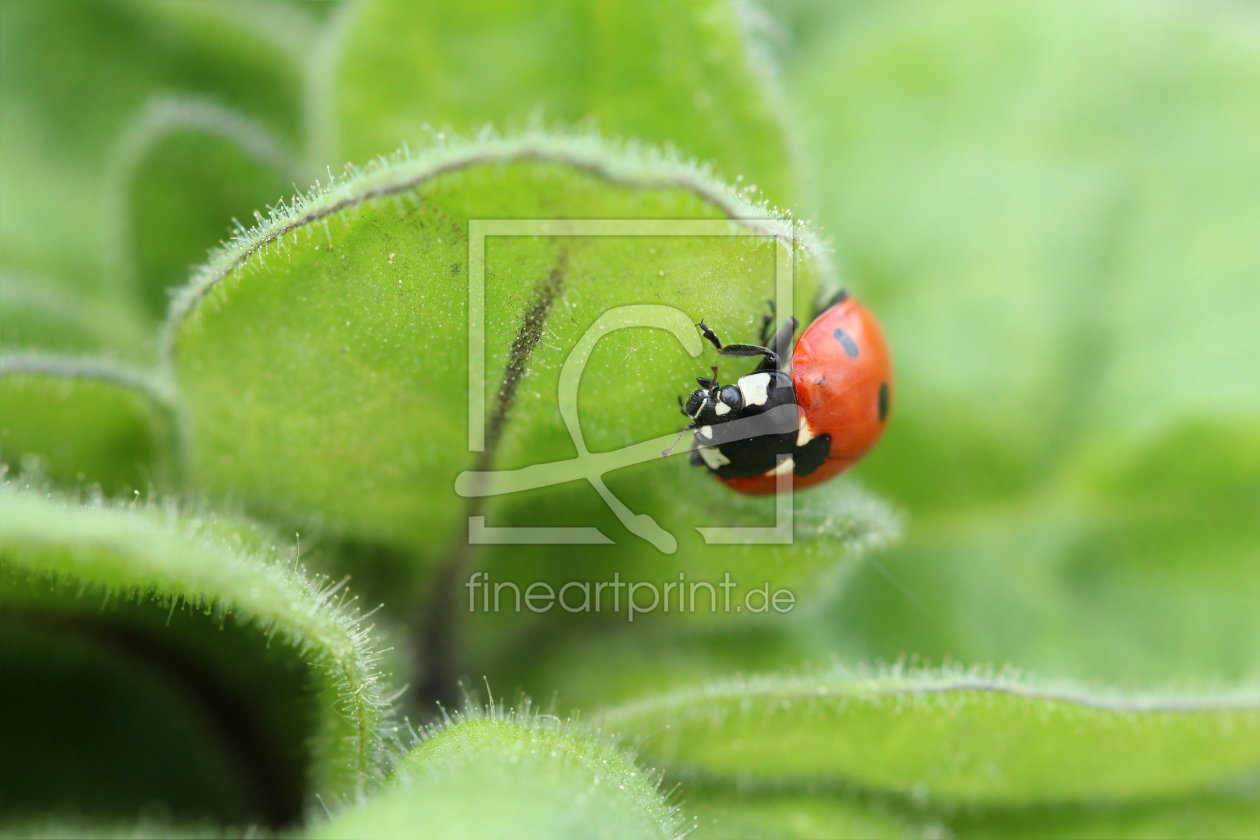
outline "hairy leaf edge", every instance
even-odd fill
[[[208,99],[167,93],[153,97],[137,111],[115,145],[107,165],[101,218],[109,228],[102,268],[106,277],[114,278],[134,296],[139,296],[134,255],[131,251],[133,221],[129,208],[129,195],[137,170],[151,152],[167,139],[181,133],[203,134],[233,145],[248,157],[297,183],[307,180],[307,174],[296,157],[277,136],[248,116],[232,108]],[[245,229],[238,220],[230,220],[236,224],[238,236]]]
[[[57,378],[90,380],[108,383],[139,393],[149,398],[153,404],[167,412],[172,412],[176,404],[176,392],[171,382],[155,372],[102,358],[83,356],[67,356],[35,352],[12,352],[0,355],[0,376],[42,376]]]
[[[257,548],[227,547],[213,537],[196,514],[177,505],[150,501],[116,502],[94,499],[82,505],[66,495],[8,481],[0,483],[0,503],[24,501],[91,516],[106,512],[132,516],[162,513],[167,532],[206,552],[220,556],[227,564],[248,565],[259,571],[290,607],[300,603],[309,608],[305,615],[326,632],[326,639],[341,639],[336,646],[321,643],[320,639],[299,625],[284,622],[281,617],[252,611],[246,602],[234,603],[229,595],[178,591],[176,586],[165,592],[99,581],[76,581],[80,596],[90,591],[123,592],[139,600],[153,599],[161,603],[180,603],[218,607],[268,637],[279,635],[304,664],[323,673],[336,715],[354,733],[351,748],[355,766],[335,770],[330,765],[322,768],[324,778],[315,778],[316,784],[332,785],[335,774],[348,771],[354,781],[351,789],[324,791],[338,798],[360,799],[379,783],[391,762],[388,743],[394,734],[394,709],[397,693],[386,694],[386,679],[378,664],[388,649],[380,646],[367,620],[374,611],[360,612],[352,606],[356,599],[345,592],[346,579],[336,582],[309,575],[297,561],[296,554],[277,549],[274,557],[267,557]],[[20,549],[6,553],[5,564],[13,573],[34,580],[56,581],[60,570],[23,561]],[[20,539],[28,522],[19,517],[7,521],[0,517],[0,550]],[[107,550],[112,546],[108,540],[87,546]],[[45,541],[52,545],[64,544],[61,537]],[[157,527],[159,523],[145,519],[146,526]],[[327,756],[316,757],[327,764]]]
[[[643,697],[595,710],[590,721],[603,732],[617,733],[631,722],[647,720],[665,721],[689,705],[732,702],[753,706],[789,702],[977,693],[1010,696],[1072,705],[1093,711],[1139,714],[1187,715],[1260,712],[1260,684],[1248,683],[1212,694],[1168,693],[1129,694],[1064,682],[1038,681],[1006,668],[947,666],[932,670],[895,663],[853,667],[839,666],[820,672],[741,675]],[[671,776],[702,785],[710,784],[723,788],[733,783],[740,790],[784,791],[841,790],[906,802],[918,808],[925,803],[912,791],[873,786],[854,778],[791,778],[779,782],[740,775],[716,776],[687,764],[661,760]],[[1234,788],[1245,791],[1260,783],[1260,765],[1240,776],[1222,777],[1211,787],[1227,793]],[[999,803],[968,798],[942,797],[935,804],[952,808],[989,808]],[[1144,801],[1142,794],[1131,796],[1062,800],[1073,805]],[[644,734],[621,735],[624,744],[641,751]],[[1010,803],[1009,807],[1053,806],[1059,799]]]
[[[790,674],[763,673],[737,676],[694,687],[650,696],[609,707],[597,716],[608,729],[619,718],[631,718],[653,708],[663,708],[697,700],[761,697],[771,699],[812,699],[846,695],[856,697],[937,694],[968,691],[1009,695],[1071,704],[1099,711],[1182,713],[1190,714],[1223,711],[1260,711],[1260,685],[1251,682],[1217,694],[1163,693],[1126,694],[1116,691],[1093,689],[1062,682],[1039,682],[1015,672],[984,667],[948,666],[932,670],[895,663],[862,667],[837,666],[820,673]]]
[[[440,709],[440,718],[413,732],[411,742],[400,748],[395,766],[399,776],[409,774],[406,760],[423,744],[455,726],[482,721],[494,721],[518,725],[527,730],[554,733],[558,738],[588,739],[597,750],[620,755],[637,768],[645,789],[658,792],[664,803],[663,813],[652,816],[680,840],[691,832],[691,826],[684,826],[680,787],[676,785],[666,788],[666,775],[661,769],[641,762],[638,752],[599,727],[582,725],[574,718],[563,719],[535,707],[528,697],[521,696],[514,706],[501,699],[494,699],[487,684],[487,702],[479,702],[472,692],[465,691],[464,706],[454,710]],[[581,764],[597,776],[608,771],[605,765],[591,761],[591,756],[581,755]]]
[[[439,176],[470,166],[528,160],[567,165],[603,180],[632,187],[687,190],[724,213],[730,220],[810,255],[821,273],[824,289],[834,285],[828,253],[809,230],[789,215],[758,202],[717,180],[706,166],[682,159],[670,150],[604,141],[594,134],[550,134],[538,129],[510,137],[497,137],[488,132],[471,141],[441,140],[430,149],[414,154],[406,147],[389,159],[377,158],[364,171],[351,164],[340,178],[330,174],[330,181],[273,208],[269,216],[225,245],[175,294],[163,329],[162,359],[168,370],[173,363],[179,327],[211,290],[233,271],[258,256],[267,245],[283,242],[284,235],[374,199],[403,193]]]

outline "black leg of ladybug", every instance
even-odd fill
[[[724,345],[716,335],[705,323],[701,322],[697,326],[705,337],[718,351],[722,355],[732,357],[743,357],[762,356],[775,365],[777,365],[779,360],[778,354],[766,347],[756,345],[738,344],[730,344]]]
[[[763,314],[759,334],[759,341],[763,346],[772,347],[771,329],[775,319],[776,311],[775,303],[772,299],[767,302],[767,311]]]
[[[782,322],[767,346],[781,359],[791,359],[791,347],[796,336],[796,329],[801,323],[793,317],[789,317],[786,321]]]
[[[773,337],[767,342],[767,346],[772,350],[777,358],[772,361],[770,357],[766,358],[756,370],[760,371],[770,371],[782,369],[782,360],[787,360],[791,358],[794,337],[798,322],[796,318],[790,317],[780,325]]]
[[[712,330],[702,321],[695,325],[701,330],[703,336],[720,351],[723,345],[720,340]]]

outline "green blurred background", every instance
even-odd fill
[[[827,28],[811,27],[810,12],[793,19],[787,84],[815,178],[810,205],[833,239],[848,279],[880,312],[897,355],[899,395],[897,420],[861,475],[910,512],[906,542],[867,566],[839,605],[835,642],[849,655],[1015,665],[1043,675],[1125,685],[1231,683],[1260,674],[1260,189],[1260,29],[1256,6],[1243,4],[986,2],[853,4]]]

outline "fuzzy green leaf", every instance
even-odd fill
[[[313,833],[317,838],[407,838],[544,840],[622,838],[629,840],[673,840],[681,835],[679,817],[657,788],[657,778],[635,766],[631,759],[603,740],[571,731],[554,719],[524,719],[514,716],[462,719],[434,733],[408,754],[397,770],[397,783],[361,808],[344,813]]]
[[[842,794],[800,793],[736,792],[726,789],[701,789],[694,792],[684,790],[683,811],[697,826],[688,840],[751,840],[774,837],[778,840],[816,840],[823,837],[835,840],[915,840],[934,835],[918,822],[897,815],[895,808],[881,808]]]
[[[169,304],[169,291],[182,285],[207,254],[232,236],[231,219],[240,227],[253,220],[253,212],[281,200],[303,176],[297,163],[270,132],[235,111],[205,101],[165,99],[152,101],[128,129],[111,172],[111,220],[117,224],[109,246],[114,250],[113,269],[132,284],[154,320],[162,318]]]
[[[117,818],[136,815],[143,804],[157,799],[182,818],[279,824],[300,816],[309,794],[336,801],[362,793],[380,769],[385,704],[372,639],[338,589],[313,583],[256,528],[224,518],[198,518],[170,508],[76,503],[6,484],[0,487],[0,614],[7,631],[2,649],[5,673],[21,674],[22,692],[5,692],[1,782],[27,809],[44,804],[52,811],[70,801],[84,813]],[[82,691],[92,694],[91,714],[84,714]]]
[[[116,296],[126,293],[121,280],[104,276],[112,224],[102,224],[111,159],[126,125],[149,99],[161,95],[208,96],[245,112],[290,143],[298,136],[300,57],[304,48],[293,42],[312,39],[312,30],[301,10],[275,3],[138,3],[127,0],[76,3],[71,14],[63,3],[0,3],[0,180],[0,249],[10,270],[55,277],[80,288],[109,288]]]
[[[95,361],[28,355],[0,358],[0,462],[17,473],[24,473],[66,486],[93,485],[110,494],[170,485],[173,478],[173,420],[168,389],[156,377],[139,371]]]
[[[919,840],[932,837],[991,838],[1034,837],[1049,840],[1141,840],[1156,837],[1172,840],[1198,840],[1209,837],[1224,840],[1249,840],[1260,822],[1260,806],[1254,797],[1232,794],[1216,794],[1119,804],[1103,803],[1087,805],[993,809],[934,809],[912,801],[865,796],[851,792],[735,792],[728,789],[702,789],[684,794],[684,812],[696,822],[695,840],[749,840],[772,837],[782,840],[815,840],[821,836],[838,840]]]
[[[535,119],[547,125],[592,125],[607,136],[671,145],[685,155],[713,162],[722,177],[758,185],[773,202],[789,203],[793,198],[792,156],[767,62],[749,41],[742,6],[717,0],[702,0],[682,6],[662,0],[636,3],[590,3],[568,0],[523,4],[426,0],[417,3],[355,3],[328,33],[326,75],[314,88],[314,107],[326,109],[327,159],[363,160],[391,152],[403,141],[427,143],[427,129],[473,134],[488,124],[518,129]]]
[[[924,799],[996,804],[1151,797],[1194,792],[1260,771],[1260,706],[1252,692],[1220,701],[1107,700],[1079,694],[1028,689],[1014,682],[935,673],[889,674],[880,676],[768,677],[713,684],[704,688],[650,697],[612,708],[598,718],[605,728],[631,738],[649,760],[682,775],[777,784],[849,783]]]
[[[819,283],[819,253],[785,224],[689,167],[653,157],[614,151],[591,140],[533,137],[449,148],[385,166],[286,208],[222,252],[185,291],[168,327],[168,357],[187,405],[187,438],[194,481],[271,513],[313,523],[346,538],[384,543],[433,560],[468,533],[467,515],[484,511],[456,493],[470,468],[516,468],[573,458],[575,450],[556,399],[566,359],[600,317],[615,307],[656,303],[673,307],[661,327],[618,330],[597,341],[581,378],[578,403],[585,444],[595,453],[670,435],[679,425],[676,400],[708,362],[692,323],[703,317],[735,334],[754,330],[774,289],[776,257],[796,252],[795,308],[808,313]],[[717,577],[733,561],[752,571],[772,569],[797,582],[839,562],[843,547],[885,538],[897,527],[892,513],[851,488],[800,495],[797,533],[818,545],[801,554],[754,547],[703,546],[693,525],[772,524],[767,500],[743,500],[684,463],[658,458],[659,444],[643,443],[649,460],[609,476],[609,485],[637,513],[648,512],[668,524],[696,569]],[[469,452],[469,223],[485,219],[611,219],[613,235],[492,236],[485,239],[485,388],[471,416],[486,418],[487,454]],[[507,496],[488,508],[501,525],[606,525],[616,546],[580,546],[584,561],[658,555],[647,542],[627,534],[579,472],[559,487]],[[512,546],[517,570],[538,574],[530,546]],[[674,220],[710,220],[702,236],[667,235],[683,223]],[[539,565],[577,555],[548,545],[537,557]],[[726,379],[752,368],[745,362],[720,366]],[[567,574],[583,574],[598,563],[568,564]],[[671,492],[677,481],[696,488],[694,493]]]
[[[234,832],[212,823],[173,822],[157,817],[146,818],[142,821],[104,821],[65,816],[20,821],[0,828],[5,837],[18,837],[30,840],[220,840],[236,837],[248,838],[258,836],[250,830]]]
[[[1250,840],[1260,825],[1260,797],[1254,789],[1249,792],[1213,794],[1163,800],[1064,808],[955,815],[948,823],[958,837],[998,840],[1018,835],[1039,837],[1048,840],[1145,840],[1156,837],[1172,840],[1198,840],[1209,837],[1224,840]]]

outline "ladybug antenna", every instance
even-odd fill
[[[693,428],[693,425],[688,425],[681,430],[673,443],[665,449],[661,451],[661,456],[666,457],[671,454],[686,433]]]

